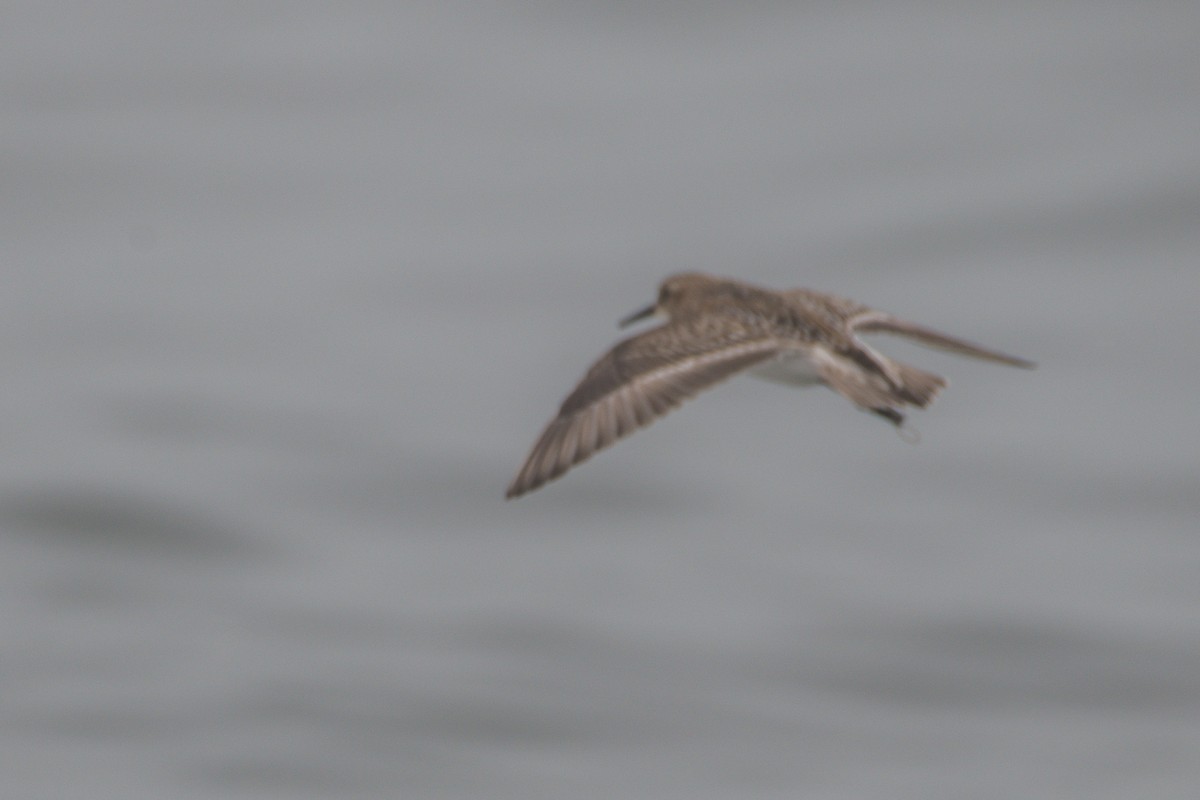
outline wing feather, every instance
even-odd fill
[[[1018,367],[1030,369],[1036,366],[1034,362],[997,351],[979,345],[893,316],[884,312],[869,310],[853,317],[848,320],[850,327],[857,332],[866,333],[878,332],[904,336],[926,346],[958,354]]]
[[[623,437],[661,417],[701,391],[769,357],[776,353],[778,346],[771,338],[749,332],[739,335],[730,329],[718,330],[685,321],[667,324],[622,341],[595,363],[575,389],[565,399],[557,416],[546,426],[506,493],[509,498],[524,494],[557,477]]]

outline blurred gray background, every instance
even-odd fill
[[[818,3],[25,3],[7,8],[0,31],[0,360],[0,780],[8,798],[1194,798],[1200,775],[1200,427],[1196,419],[1200,275],[1200,8],[1195,2],[962,4]],[[587,365],[618,337],[614,321],[649,302],[661,277],[684,268],[836,292],[1040,362],[1029,374],[877,339],[881,350],[950,376],[953,385],[915,422],[924,440],[914,447],[831,393],[735,380],[533,495],[505,504],[501,494],[540,429]]]

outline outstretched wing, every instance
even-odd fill
[[[684,400],[748,367],[774,355],[778,344],[760,334],[743,333],[713,326],[701,319],[675,321],[622,341],[596,362],[564,402],[559,411],[540,436],[506,493],[507,498],[517,497],[559,476],[597,451],[677,408]]]
[[[924,345],[958,354],[1018,367],[1031,369],[1037,366],[1034,362],[997,351],[900,319],[884,312],[869,310],[851,317],[848,321],[849,326],[856,332],[865,333],[880,332],[904,336]]]

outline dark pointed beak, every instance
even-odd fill
[[[620,320],[619,327],[623,328],[654,315],[658,307],[654,303]]]

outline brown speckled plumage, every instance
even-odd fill
[[[742,371],[758,372],[760,376],[797,385],[824,383],[860,407],[901,426],[904,420],[902,407],[926,407],[945,384],[944,378],[886,358],[859,339],[858,332],[881,332],[906,336],[923,344],[1003,364],[1029,368],[1034,364],[894,317],[848,299],[804,289],[772,291],[733,280],[686,272],[663,281],[656,303],[624,321],[624,325],[658,313],[667,317],[667,323],[619,342],[592,366],[539,438],[506,493],[510,499],[537,488],[621,438],[660,417],[699,392]]]

